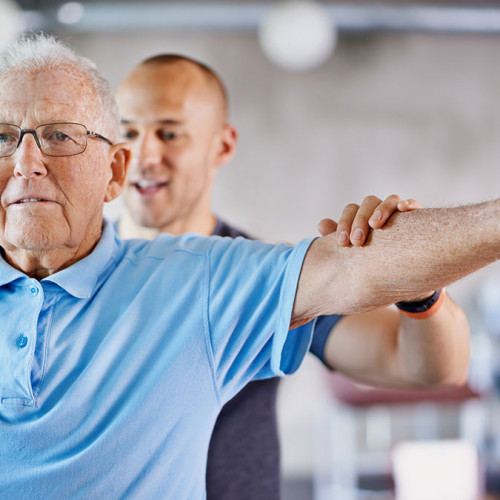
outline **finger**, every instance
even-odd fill
[[[398,211],[398,204],[402,199],[397,195],[392,195],[388,197],[375,208],[373,213],[369,220],[369,224],[371,228],[377,229],[383,226],[394,213],[394,212]]]
[[[344,208],[340,218],[338,222],[337,229],[337,243],[341,246],[348,246],[350,243],[350,237],[352,226],[352,224],[359,209],[359,205],[353,203],[348,205]]]
[[[318,225],[318,229],[320,234],[323,236],[325,236],[334,232],[337,230],[337,224],[334,220],[326,218],[326,219],[321,220]]]
[[[402,212],[416,210],[414,209],[419,209],[423,208],[423,205],[422,205],[417,201],[413,199],[409,199],[407,200],[401,200],[398,204],[398,210]]]
[[[358,210],[352,223],[350,238],[351,243],[356,246],[359,246],[364,244],[368,236],[370,229],[369,221],[375,211],[381,204],[381,200],[375,196],[367,196],[362,202]]]

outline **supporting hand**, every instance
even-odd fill
[[[403,200],[397,195],[392,195],[383,200],[375,196],[369,196],[364,199],[360,205],[352,203],[346,206],[343,211],[338,223],[330,219],[323,219],[318,226],[320,234],[324,236],[333,232],[337,231],[337,243],[341,246],[347,246],[351,244],[355,246],[361,246],[366,242],[370,229],[380,229],[396,211],[404,212],[422,208],[422,205],[413,199]]]

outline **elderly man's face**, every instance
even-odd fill
[[[74,255],[75,261],[85,255],[98,239],[101,230],[103,205],[105,200],[110,199],[109,184],[112,177],[109,158],[111,146],[103,141],[89,139],[86,151],[80,155],[65,157],[50,157],[43,154],[31,134],[26,134],[17,150],[12,156],[0,159],[0,245],[8,252],[41,252],[62,250]],[[98,112],[93,95],[93,89],[88,80],[71,66],[55,70],[44,70],[32,73],[14,70],[9,71],[0,78],[0,122],[14,124],[24,129],[34,129],[41,124],[57,122],[75,122],[83,124],[90,130],[106,135],[103,131],[95,129]]]

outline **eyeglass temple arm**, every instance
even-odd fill
[[[87,131],[87,135],[104,141],[111,145],[113,145],[113,144],[110,140],[103,136],[95,132],[91,131]]]

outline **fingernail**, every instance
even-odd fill
[[[347,241],[348,239],[348,235],[346,231],[342,231],[338,233],[337,234],[337,240],[339,243],[343,243]]]
[[[376,221],[381,220],[382,216],[382,215],[381,211],[377,210],[378,211],[374,212],[370,218],[370,220]]]
[[[363,238],[364,234],[363,230],[359,228],[358,228],[354,230],[352,237],[353,240],[360,240]]]

